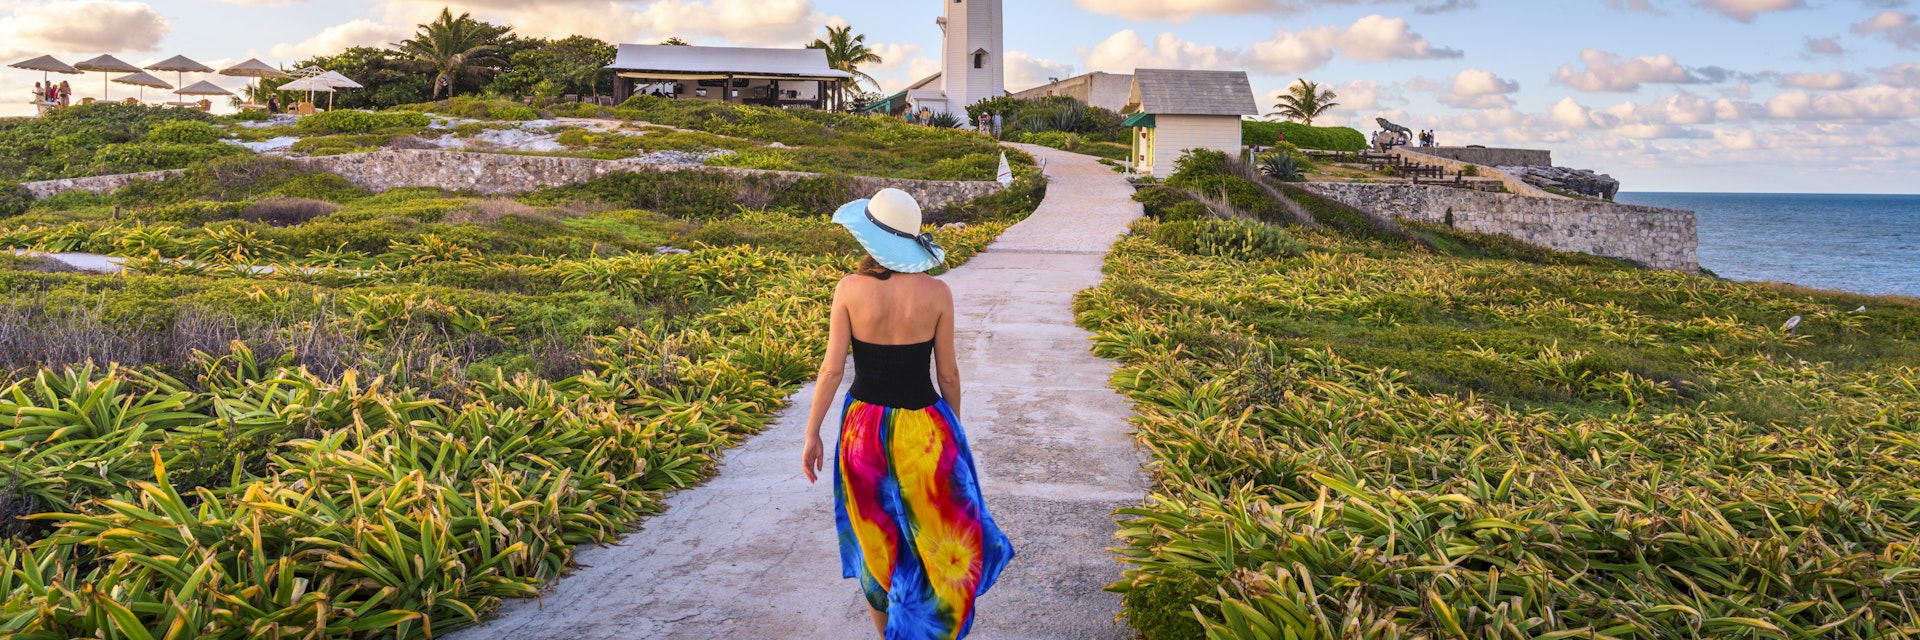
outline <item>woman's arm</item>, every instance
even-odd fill
[[[820,436],[821,427],[844,377],[845,364],[848,354],[851,332],[849,316],[841,297],[847,281],[843,280],[836,289],[832,305],[828,349],[817,373],[812,403],[806,430],[805,446],[803,452],[803,467],[808,480],[813,484],[824,467],[824,448]]]
[[[950,289],[942,285],[941,289],[944,295],[944,306],[937,326],[935,347],[936,365],[936,378],[941,395],[951,408],[956,416],[960,414],[962,388],[960,372],[956,356],[953,300]]]

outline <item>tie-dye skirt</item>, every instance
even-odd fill
[[[958,418],[944,400],[922,410],[897,409],[863,403],[848,396],[845,406],[835,473],[836,516],[844,578],[858,578],[871,607],[889,614],[886,640],[960,639],[967,635],[973,618],[975,598],[988,590],[1014,554],[1010,541],[993,521],[984,504],[967,441]]]

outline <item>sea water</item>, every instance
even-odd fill
[[[1700,266],[1723,277],[1736,280],[1781,282],[1804,286],[1861,293],[1920,296],[1920,195],[1719,194],[1715,193],[1620,193],[1617,198],[1620,203],[1693,210],[1697,213]]]

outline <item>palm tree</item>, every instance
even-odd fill
[[[882,64],[884,60],[867,46],[864,35],[852,35],[850,25],[837,27],[828,25],[827,37],[808,44],[807,48],[825,50],[830,68],[850,73],[856,89],[863,80],[878,90],[880,83],[874,78],[858,69],[863,64]],[[835,91],[836,105],[840,102],[843,96],[844,87],[836,86]]]
[[[502,61],[497,57],[497,40],[511,29],[498,27],[474,19],[467,12],[456,18],[444,7],[439,17],[431,23],[420,25],[415,37],[393,45],[408,56],[421,69],[435,73],[432,98],[438,99],[444,88],[450,98],[453,94],[455,84],[463,80],[482,78]]]
[[[1314,119],[1340,104],[1334,100],[1338,97],[1334,90],[1321,90],[1319,84],[1300,79],[1288,88],[1287,93],[1279,97],[1277,102],[1273,107],[1276,111],[1271,117],[1276,115],[1291,120],[1297,120],[1310,127]]]
[[[660,43],[661,45],[672,46],[691,46],[691,43],[677,36],[673,36]]]

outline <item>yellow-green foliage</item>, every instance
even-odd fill
[[[660,507],[662,495],[710,474],[717,451],[756,431],[812,371],[823,351],[831,291],[858,258],[844,231],[823,218],[772,211],[714,212],[699,223],[641,211],[541,207],[421,189],[344,199],[340,211],[286,228],[219,219],[243,203],[190,200],[140,223],[75,212],[31,214],[0,228],[0,245],[93,250],[130,256],[128,276],[42,273],[32,263],[0,262],[0,288],[19,293],[0,308],[0,537],[0,591],[0,638],[426,638],[473,624],[504,598],[529,596],[568,569],[575,545],[609,540]],[[956,264],[977,253],[1012,221],[986,221],[936,233]],[[659,254],[666,243],[694,250],[689,254]],[[239,213],[279,202],[261,199]]]
[[[1420,229],[1448,252],[1410,251],[1326,231],[1289,230],[1315,250],[1282,259],[1199,255],[1155,241],[1150,221],[1116,247],[1103,284],[1077,300],[1080,322],[1097,332],[1096,352],[1125,362],[1113,384],[1137,402],[1139,439],[1153,457],[1158,486],[1147,504],[1122,511],[1125,615],[1147,638],[1733,638],[1910,637],[1920,628],[1920,491],[1920,303],[1726,282],[1537,253],[1522,260],[1448,255],[1510,253],[1499,240]],[[1793,333],[1779,327],[1793,315],[1806,318]]]

